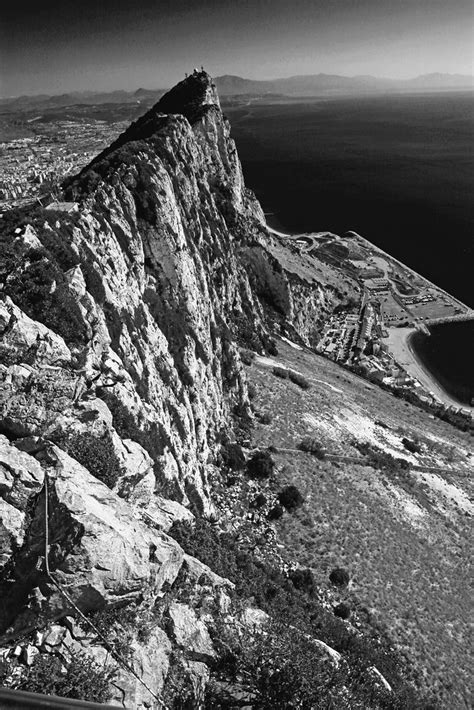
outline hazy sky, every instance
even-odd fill
[[[201,64],[213,75],[234,74],[251,78],[273,78],[295,74],[334,73],[347,75],[362,74],[402,78],[430,72],[473,73],[473,0],[89,0],[9,0],[0,11],[1,94],[5,96],[26,93],[59,93],[71,90],[99,90],[167,87],[182,78],[185,72]]]

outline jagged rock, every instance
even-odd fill
[[[56,367],[63,366],[71,361],[71,352],[61,337],[40,323],[31,319],[16,306],[10,298],[6,296],[5,300],[0,301],[0,362],[4,365],[12,365],[20,363],[30,364],[34,362],[38,366],[52,366]]]
[[[182,663],[183,667],[191,681],[192,689],[194,697],[202,702],[210,675],[210,668],[204,663],[199,661],[187,660],[183,660]]]
[[[0,364],[0,423],[3,429],[14,437],[23,437],[41,435],[55,422],[59,415],[72,406],[79,377],[65,369],[35,369],[29,366],[11,366],[7,368]]]
[[[153,490],[151,490],[147,498],[142,494],[137,504],[143,508],[143,516],[150,523],[166,532],[171,528],[174,522],[191,522],[195,519],[191,511],[175,501],[169,500],[157,495],[153,495]],[[131,502],[136,503],[136,488]],[[188,556],[185,554],[183,559],[186,565]],[[140,494],[142,490],[141,483],[138,487]],[[153,484],[155,483],[153,476]]]
[[[52,451],[56,459],[54,469],[55,477],[51,483],[51,492],[63,514],[52,521],[51,534],[58,537],[76,536],[75,547],[67,557],[67,564],[56,569],[56,576],[65,586],[75,602],[85,608],[96,606],[98,598],[106,602],[126,601],[135,598],[145,589],[157,594],[165,581],[173,582],[182,564],[183,552],[171,538],[153,531],[140,521],[135,519],[129,506],[103,484],[89,474],[87,470],[55,446]]]
[[[28,644],[24,647],[23,647],[20,659],[25,665],[30,666],[32,665],[36,656],[40,653],[39,649],[35,646],[31,644]]]
[[[131,649],[133,656],[132,666],[135,672],[142,680],[146,686],[139,682],[136,677],[120,667],[113,684],[118,692],[113,695],[111,701],[120,702],[125,707],[140,710],[147,707],[156,707],[156,696],[160,698],[169,667],[169,658],[172,648],[170,641],[163,630],[157,627],[152,632],[146,642],[141,644],[134,642]]]
[[[15,550],[23,544],[26,528],[28,522],[26,512],[29,500],[41,490],[44,478],[43,470],[37,461],[26,453],[11,445],[7,438],[0,434],[0,567],[4,565],[12,556]]]
[[[236,586],[227,579],[220,576],[215,573],[206,565],[195,558],[185,554],[184,556],[183,571],[185,572],[187,580],[193,585],[202,584],[206,584],[215,587],[227,587],[228,589],[232,589]]]
[[[42,248],[42,244],[37,235],[33,227],[29,224],[27,224],[24,229],[22,233],[17,236],[14,243],[16,248],[19,252],[23,254],[33,249],[37,249]]]
[[[268,622],[269,618],[268,614],[262,610],[250,607],[248,607],[241,612],[240,618],[241,622],[246,626],[251,629],[257,628]]]
[[[192,659],[206,661],[215,657],[215,651],[209,633],[205,624],[197,617],[195,612],[188,605],[181,603],[173,602],[169,608],[170,628],[175,641],[181,647],[189,654]]]
[[[42,646],[46,651],[52,652],[58,648],[61,644],[67,633],[67,629],[63,626],[56,624],[50,626],[48,630],[43,637]]]

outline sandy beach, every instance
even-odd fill
[[[469,407],[455,399],[441,387],[434,377],[424,366],[416,356],[410,345],[410,337],[416,332],[416,328],[390,328],[388,337],[383,340],[388,346],[390,352],[395,359],[410,375],[418,380],[426,390],[447,406],[452,406],[456,408],[462,408],[474,412],[474,407]]]

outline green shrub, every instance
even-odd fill
[[[298,568],[289,572],[289,576],[295,588],[299,590],[305,591],[307,593],[312,593],[314,589],[315,585],[314,576],[311,570],[307,568]]]
[[[300,374],[293,371],[289,369],[289,376],[290,381],[297,385],[304,390],[308,390],[311,386],[308,380]]]
[[[101,438],[96,437],[88,433],[76,434],[68,439],[64,438],[58,443],[64,447],[68,454],[74,458],[90,472],[91,474],[111,488],[117,483],[121,473],[120,463],[117,457],[111,440],[108,434]]]
[[[355,441],[354,445],[367,459],[367,464],[374,468],[396,474],[402,473],[408,471],[410,468],[410,463],[404,459],[396,458],[389,453],[375,447],[367,442],[361,442]]]
[[[281,490],[278,496],[279,503],[283,506],[290,512],[295,510],[300,507],[304,503],[304,499],[302,495],[296,486],[290,484]]]
[[[278,356],[278,351],[275,340],[271,338],[269,338],[264,340],[265,349],[270,356]]]
[[[139,630],[137,627],[137,607],[133,605],[116,608],[107,608],[95,610],[88,614],[89,619],[98,630],[107,640],[114,651],[122,658],[129,662],[132,660],[133,654],[132,648],[133,636],[133,630]],[[91,632],[91,627],[84,621],[80,621],[81,625],[86,631]]]
[[[244,469],[246,460],[241,445],[237,443],[228,443],[221,446],[221,456],[223,465],[229,470],[235,471]]]
[[[96,663],[93,658],[85,653],[75,653],[69,662],[65,664],[58,657],[44,654],[37,655],[30,667],[21,667],[22,673],[18,675],[14,674],[14,680],[10,686],[14,689],[37,693],[100,703],[106,703],[110,696],[109,686],[116,674],[116,668],[106,668]],[[7,670],[20,670],[20,666],[12,662],[3,664],[11,667]],[[4,683],[8,675],[3,670]]]
[[[255,385],[253,383],[249,383],[247,388],[248,394],[249,399],[252,400],[256,397],[257,393],[257,389]]]
[[[334,615],[338,617],[345,620],[350,618],[351,614],[351,610],[348,604],[344,603],[341,603],[337,605],[333,608]]]
[[[310,453],[317,458],[321,460],[325,459],[325,453],[321,444],[316,439],[311,437],[307,437],[299,443],[298,448],[302,451]]]
[[[298,708],[319,708],[322,697],[326,698],[326,707],[344,693],[340,675],[315,654],[315,648],[311,641],[295,629],[289,627],[283,622],[273,621],[264,628],[245,632],[239,637],[230,627],[229,632],[221,629],[215,644],[222,647],[221,661],[215,664],[214,678],[228,683],[211,682],[207,691],[205,706],[208,710],[220,708],[238,708],[240,696],[253,698],[247,706],[261,710],[270,710]]]
[[[271,423],[272,421],[272,417],[270,413],[268,412],[262,412],[264,413],[259,413],[256,415],[258,420],[261,424],[267,425]]]
[[[241,360],[246,366],[250,366],[252,363],[255,357],[255,353],[254,352],[250,350],[243,349],[241,350],[240,351],[240,356]]]
[[[259,451],[254,453],[247,463],[247,473],[251,478],[262,479],[270,477],[273,472],[275,464],[271,454],[267,451]]]
[[[261,508],[262,507],[267,503],[267,499],[265,495],[263,493],[259,493],[252,501],[251,503],[251,507],[257,508]]]
[[[272,373],[276,376],[282,379],[288,379],[289,375],[289,371],[285,368],[283,368],[275,366],[272,370]]]
[[[354,704],[332,705],[343,708],[390,708],[402,710],[424,707],[411,697],[408,705],[399,702],[399,697],[405,697],[405,680],[407,669],[401,666],[399,660],[384,637],[373,630],[356,635],[338,618],[321,604],[308,583],[303,583],[310,578],[305,574],[298,589],[292,580],[279,570],[248,551],[243,550],[240,534],[220,533],[204,520],[197,520],[194,526],[187,523],[175,523],[169,532],[187,553],[198,558],[218,574],[231,580],[236,586],[232,594],[235,602],[248,605],[248,601],[267,612],[273,620],[285,619],[285,628],[294,627],[296,631],[295,642],[310,637],[322,640],[336,650],[343,653],[348,665],[341,668],[342,675],[337,682],[337,687],[346,686]],[[231,642],[230,654],[222,652],[213,673],[214,678],[227,678],[232,685],[232,668],[239,668],[240,661]],[[372,675],[369,670],[374,664],[386,678],[394,690],[389,703],[377,705],[375,698],[379,699]],[[224,698],[213,685],[213,689],[217,694],[214,706],[209,699],[208,708],[231,708],[240,706],[232,703],[232,698]],[[284,661],[300,653],[287,644]],[[266,660],[269,671],[274,668],[277,656],[269,654]],[[314,678],[314,663],[318,663],[313,648],[311,662],[312,673]],[[315,707],[328,708],[327,698],[323,696],[324,703]],[[215,641],[224,638],[219,629]],[[277,709],[293,705],[275,705]],[[219,667],[222,661],[228,668]],[[254,704],[255,708],[268,706]],[[251,533],[251,526],[246,534]]]
[[[420,453],[421,451],[421,447],[419,443],[417,442],[404,437],[403,439],[402,437],[402,443],[406,449],[412,453]]]
[[[284,510],[282,506],[278,504],[278,505],[274,506],[269,512],[267,518],[272,521],[280,519],[283,515],[284,514]]]
[[[342,568],[336,568],[331,571],[329,576],[329,580],[334,586],[343,587],[347,587],[349,583],[350,579],[350,575],[349,575],[348,571]]]

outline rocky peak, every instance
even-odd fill
[[[183,114],[189,121],[192,124],[199,120],[210,107],[214,107],[220,110],[220,103],[216,88],[210,75],[203,71],[198,72],[196,69],[192,74],[188,76],[174,87],[161,98],[152,110],[167,114]]]
[[[208,115],[214,113],[219,124],[223,125],[224,121],[216,88],[210,75],[203,71],[199,72],[196,70],[169,91],[146,113],[130,125],[128,129],[115,141],[92,161],[91,165],[95,165],[109,155],[129,142],[146,141],[168,134],[173,133],[180,130],[180,122],[172,119],[173,116],[183,116],[193,126],[199,123],[205,122]],[[82,173],[88,170],[90,166],[86,166]]]

